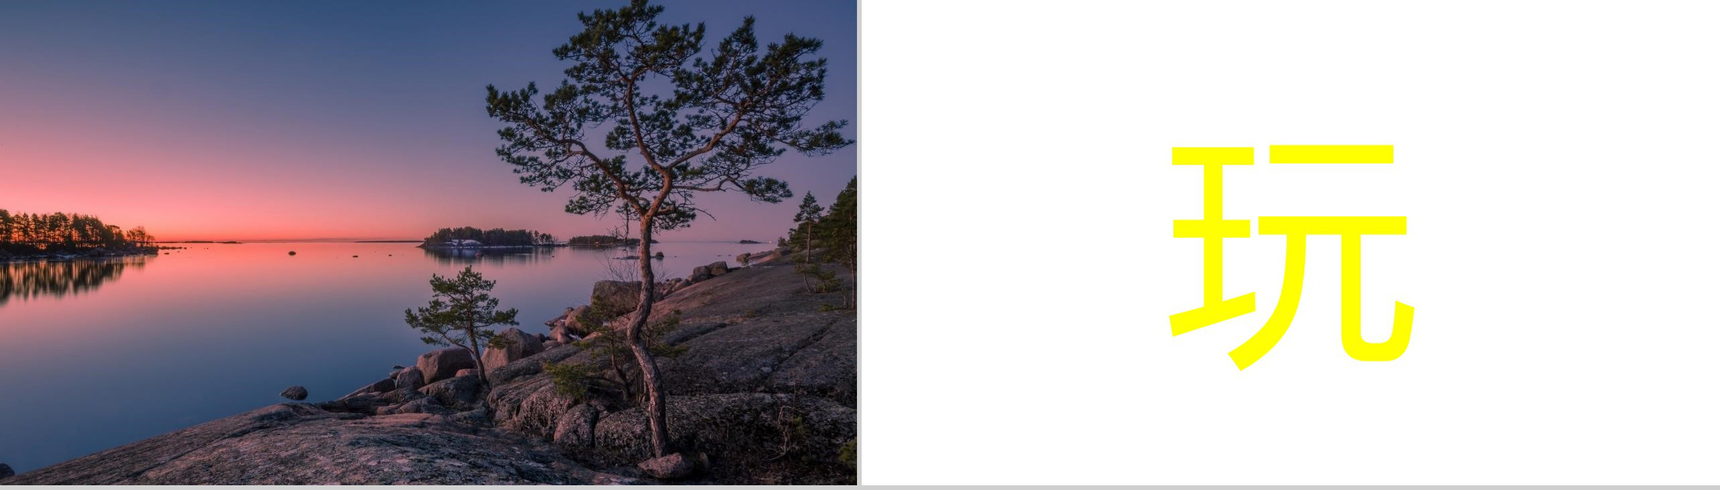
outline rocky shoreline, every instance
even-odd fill
[[[508,347],[489,350],[478,360],[459,348],[431,351],[346,395],[319,403],[303,403],[314,395],[292,386],[281,395],[295,401],[266,407],[0,480],[0,484],[228,484],[403,483],[436,484],[499,483],[600,484],[654,483],[793,484],[854,484],[857,429],[857,323],[855,310],[835,308],[841,294],[810,292],[782,249],[741,255],[742,267],[720,262],[696,268],[686,277],[660,282],[655,316],[679,311],[680,324],[662,340],[680,351],[679,356],[659,358],[666,393],[673,458],[651,459],[643,411],[621,397],[571,396],[558,389],[546,366],[590,364],[599,354],[589,337],[602,331],[577,307],[545,322],[547,334],[507,329]],[[593,289],[591,301],[631,309],[640,285],[603,280]],[[487,390],[475,372],[481,362],[491,383]],[[851,288],[853,276],[840,276]]]

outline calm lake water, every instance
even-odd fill
[[[311,402],[331,399],[386,376],[393,365],[407,365],[428,348],[403,321],[403,310],[426,304],[431,293],[428,282],[432,274],[451,275],[468,265],[498,283],[493,293],[505,308],[519,308],[520,328],[531,333],[548,332],[542,322],[573,306],[587,304],[593,282],[611,278],[611,267],[631,269],[635,262],[614,260],[626,251],[551,249],[478,257],[437,254],[405,243],[270,243],[266,244],[195,244],[155,257],[0,265],[0,460],[23,472],[284,400],[277,395],[291,384],[308,387]],[[653,246],[668,256],[657,262],[658,279],[684,277],[694,267],[771,246],[722,242],[664,242]]]

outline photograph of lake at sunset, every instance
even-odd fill
[[[0,373],[0,484],[856,484],[858,477],[859,177],[858,5],[852,1],[510,1],[485,3],[21,0],[0,2]]]

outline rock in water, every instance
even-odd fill
[[[486,370],[493,371],[509,363],[538,353],[543,351],[542,342],[534,335],[529,335],[516,328],[509,328],[496,335],[507,345],[502,348],[488,347],[483,354],[483,363]]]
[[[296,255],[296,251],[289,251],[288,254],[290,256],[294,256]]]
[[[299,401],[305,400],[308,396],[308,390],[301,386],[292,386],[281,392],[280,396],[290,400]]]
[[[14,470],[10,466],[6,464],[0,463],[0,479],[8,478],[15,475]]]
[[[403,369],[395,378],[396,389],[401,389],[416,390],[424,386],[425,382],[423,373],[418,367],[414,366]]]
[[[455,347],[450,347],[422,354],[417,360],[416,366],[423,375],[426,384],[452,378],[460,369],[476,368],[477,364],[470,354],[463,348]]]
[[[682,453],[675,453],[665,456],[644,461],[638,464],[639,468],[650,477],[661,479],[678,479],[691,475],[696,469],[695,460],[686,456]]]

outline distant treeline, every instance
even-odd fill
[[[154,238],[142,227],[125,230],[118,226],[106,224],[96,217],[78,214],[54,213],[50,215],[27,214],[23,213],[13,214],[5,209],[0,209],[0,250],[19,253],[69,251],[94,248],[113,248],[145,247],[154,242]]]
[[[552,235],[531,230],[506,230],[498,228],[483,230],[473,227],[463,227],[461,228],[445,228],[438,230],[424,240],[424,245],[431,246],[437,246],[453,240],[475,240],[486,246],[537,246],[556,245],[556,240]]]

